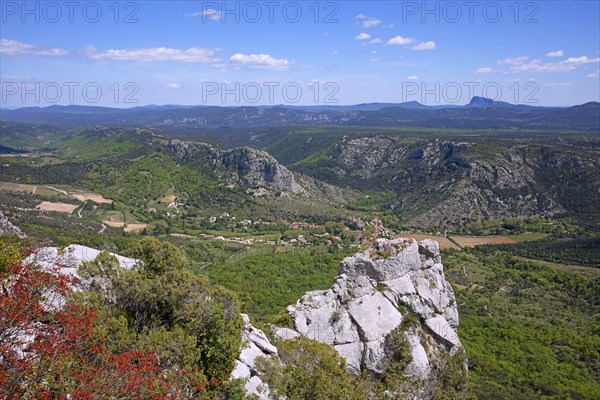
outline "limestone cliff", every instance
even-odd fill
[[[82,263],[94,261],[102,251],[96,249],[76,244],[72,244],[62,249],[55,247],[45,247],[36,249],[25,261],[24,263],[38,265],[44,269],[51,270],[57,266],[60,273],[71,278],[76,278],[72,289],[79,290],[89,289],[89,281],[81,277],[78,272],[78,268]],[[129,269],[142,261],[112,253],[109,253],[116,258],[119,264],[122,268]]]
[[[457,335],[458,317],[454,293],[444,276],[438,242],[425,240],[418,243],[412,239],[379,239],[372,247],[341,262],[339,273],[330,289],[308,292],[294,305],[288,306],[287,311],[294,321],[294,329],[282,328],[276,330],[276,335],[284,340],[300,334],[333,346],[347,361],[348,368],[356,373],[365,372],[376,375],[381,373],[386,354],[386,336],[412,313],[412,320],[419,321],[406,328],[404,335],[410,344],[412,359],[406,371],[407,375],[422,382],[423,391],[417,397],[426,397],[427,388],[431,387],[436,379],[434,366],[442,351],[453,355],[463,347]]]
[[[9,235],[15,235],[21,238],[26,237],[25,233],[22,232],[20,228],[12,224],[8,218],[0,211],[0,236]]]
[[[270,394],[268,385],[262,381],[256,369],[256,362],[257,358],[262,357],[277,356],[278,351],[276,347],[271,344],[264,332],[251,325],[249,318],[246,314],[241,314],[244,322],[242,333],[243,348],[239,356],[235,362],[235,367],[232,373],[232,379],[245,379],[245,388],[248,394],[256,396],[261,400],[269,400]]]
[[[296,193],[306,192],[296,181],[292,172],[280,163],[267,152],[247,147],[236,148],[225,151],[208,144],[199,142],[186,142],[179,140],[169,140],[167,148],[175,154],[176,158],[183,162],[195,162],[204,166],[220,177],[222,181],[230,185],[240,184],[245,186],[266,188],[266,189],[286,191]]]
[[[222,153],[219,162],[219,167],[228,169],[234,180],[238,181],[247,186],[257,186],[261,187],[265,186],[274,189],[283,190],[296,193],[303,191],[302,187],[295,182],[294,175],[286,167],[282,165],[273,157],[265,151],[257,150],[247,147],[233,149]]]

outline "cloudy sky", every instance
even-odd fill
[[[430,104],[466,104],[472,96],[483,96],[513,103],[555,106],[564,106],[600,100],[599,72],[600,58],[600,1],[447,2],[375,1],[282,1],[202,2],[198,1],[60,2],[25,2],[1,1],[0,6],[1,107],[61,104],[89,104],[116,107],[128,107],[151,104],[263,105],[274,104],[344,104],[415,101]]]

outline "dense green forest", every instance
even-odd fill
[[[561,265],[550,266],[515,256],[505,249],[488,246],[484,246],[468,251],[448,251],[444,258],[448,278],[455,288],[461,320],[459,334],[468,354],[472,387],[478,398],[501,398],[524,399],[536,398],[553,399],[571,398],[578,399],[594,399],[600,395],[600,326],[598,319],[600,312],[600,270],[588,267],[584,271],[571,269]]]
[[[279,313],[283,312],[286,306],[295,303],[302,295],[308,291],[328,288],[336,275],[340,260],[351,253],[349,249],[329,251],[325,248],[300,249],[292,253],[275,253],[268,255],[258,255],[222,265],[215,265],[208,268],[207,274],[214,281],[237,293],[239,298],[242,302],[242,309],[254,317],[261,319],[274,316]]]

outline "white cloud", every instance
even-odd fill
[[[244,65],[255,69],[276,70],[281,71],[288,70],[293,63],[286,59],[276,59],[271,56],[267,54],[254,54],[246,55],[238,53],[230,57],[230,61],[234,63]]]
[[[170,83],[165,86],[165,87],[171,89],[178,89],[182,86],[176,83]]]
[[[586,55],[581,57],[571,57],[559,62],[551,63],[545,63],[538,59],[532,60],[531,62],[513,65],[510,69],[515,72],[565,72],[574,70],[579,67],[587,64],[600,62],[600,58],[589,59]]]
[[[331,55],[335,55],[339,54],[338,50],[334,50],[331,54]]]
[[[4,54],[10,56],[26,55],[41,56],[65,56],[69,54],[69,51],[61,48],[47,48],[14,40],[4,39],[0,39],[0,54]]]
[[[436,49],[436,43],[432,41],[426,41],[428,42],[423,42],[416,45],[412,47],[412,50],[423,51],[428,50],[432,50]]]
[[[502,65],[502,64],[513,65],[521,65],[525,63],[525,61],[529,59],[529,57],[527,56],[520,56],[518,57],[508,58],[501,60],[497,60],[497,64]]]
[[[381,39],[377,38],[373,39],[368,43],[371,44],[381,44],[384,42]]]
[[[93,59],[107,59],[114,60],[137,61],[151,62],[158,61],[172,61],[190,63],[211,63],[219,60],[214,51],[209,49],[199,48],[191,48],[184,50],[164,47],[154,48],[118,49],[111,49],[104,52],[97,52],[93,46],[89,46],[84,50],[84,54]]]
[[[364,14],[361,13],[357,15],[356,14],[355,19],[360,20],[362,21],[356,24],[357,25],[361,25],[365,28],[372,28],[380,25],[382,22],[380,19],[373,17],[368,16]],[[389,25],[386,24],[381,27],[385,27]]]
[[[600,70],[597,70],[596,72],[585,75],[586,78],[596,78],[600,77]]]
[[[186,16],[191,17],[195,17],[204,16],[214,21],[221,21],[222,16],[222,12],[217,10],[205,10],[201,12],[195,12],[190,14],[186,14]]]
[[[600,58],[590,59],[586,56],[581,56],[583,57],[576,57],[578,58],[571,57],[561,62],[562,63],[566,64],[581,65],[591,63],[596,63],[600,62]]]
[[[410,80],[418,80],[419,78],[419,77],[415,75],[410,75],[412,76],[409,76],[405,79]]]
[[[482,74],[492,73],[497,71],[496,70],[490,67],[478,67],[474,73],[477,75]]]
[[[562,72],[571,71],[580,66],[592,63],[598,63],[600,58],[591,59],[586,56],[576,57],[571,57],[559,62],[544,62],[540,59],[529,60],[529,56],[520,56],[496,61],[499,65],[503,64],[510,65],[510,70],[513,72]],[[563,55],[562,49],[557,51],[548,53],[545,56],[552,57],[557,57]]]
[[[416,40],[417,39],[411,38],[407,38],[400,36],[396,36],[390,39],[389,39],[386,45],[406,45],[413,44]]]
[[[371,38],[371,35],[366,33],[361,33],[354,38],[357,40],[367,40]]]
[[[511,71],[516,72],[560,72],[569,71],[575,69],[576,67],[572,65],[567,64],[555,63],[543,63],[540,59],[535,59],[527,63],[517,64],[510,67]]]
[[[376,62],[380,61],[380,58],[372,58],[368,61],[372,62]]]
[[[371,28],[376,26],[380,24],[382,21],[376,18],[370,17],[362,22],[362,26],[366,28]]]

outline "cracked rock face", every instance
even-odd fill
[[[438,243],[431,240],[417,241],[400,238],[392,240],[379,239],[372,247],[341,262],[338,275],[329,290],[307,292],[295,305],[288,306],[287,312],[293,317],[295,331],[278,329],[274,335],[282,337],[292,337],[294,332],[333,346],[347,361],[348,368],[355,373],[366,372],[376,374],[382,373],[382,366],[386,353],[386,336],[394,329],[400,325],[409,312],[415,312],[420,322],[406,330],[405,335],[411,347],[412,360],[407,369],[407,375],[427,383],[434,379],[432,366],[441,352],[456,353],[462,346],[457,334],[458,318],[454,292],[444,276]]]
[[[25,238],[26,236],[17,226],[13,225],[7,217],[0,211],[0,236],[9,235],[15,235],[21,238]]]
[[[241,314],[244,322],[244,326],[242,333],[243,348],[239,356],[236,360],[234,369],[231,376],[234,379],[246,379],[245,388],[248,394],[256,396],[262,400],[266,400],[270,399],[268,385],[262,381],[256,370],[256,361],[258,357],[267,357],[272,356],[277,357],[277,348],[271,344],[265,334],[260,330],[251,325],[247,314]]]
[[[76,278],[77,282],[72,285],[74,290],[82,290],[86,289],[89,282],[81,278],[78,273],[79,266],[84,262],[94,261],[101,252],[100,250],[76,244],[73,244],[61,249],[54,247],[49,247],[39,248],[24,261],[29,264],[36,264],[40,266],[45,270],[49,270],[56,266],[60,266],[58,272],[64,275],[71,277]],[[108,253],[116,258],[120,266],[126,269],[129,269],[142,261],[135,259],[126,257],[113,253]]]
[[[239,181],[245,185],[250,186],[268,187],[272,189],[283,190],[295,193],[304,192],[303,188],[297,184],[291,171],[282,165],[269,154],[263,151],[256,150],[248,147],[243,147],[230,150],[222,154],[221,162],[223,166],[233,171]]]
[[[241,184],[247,186],[265,188],[296,193],[306,193],[305,189],[297,183],[293,174],[290,170],[278,162],[275,158],[265,151],[255,149],[248,147],[240,147],[225,151],[220,150],[208,144],[199,142],[190,143],[178,140],[171,140],[168,144],[168,148],[179,158],[185,160],[202,160],[209,163],[216,172],[220,173],[228,184]]]

